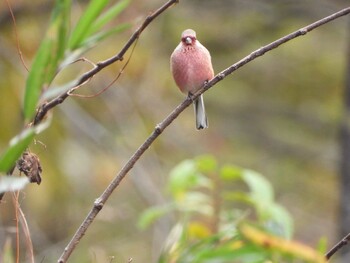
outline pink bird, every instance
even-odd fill
[[[172,74],[175,81],[180,90],[184,93],[188,93],[189,96],[195,92],[204,85],[204,83],[213,78],[214,74],[210,54],[208,50],[197,40],[195,31],[191,29],[188,29],[182,32],[181,41],[172,54],[170,60]],[[196,120],[196,128],[198,129],[208,128],[208,123],[205,111],[203,96],[202,94],[194,101],[194,105]]]

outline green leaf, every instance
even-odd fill
[[[86,52],[85,51],[90,48],[98,42],[99,42],[107,38],[112,35],[119,33],[127,29],[128,28],[130,28],[130,24],[124,23],[125,24],[121,24],[113,28],[106,31],[100,32],[85,39],[81,45],[83,47],[79,50],[82,52]]]
[[[250,245],[246,245],[237,248],[233,248],[230,246],[221,246],[217,248],[212,248],[204,249],[200,250],[196,258],[193,262],[197,263],[204,262],[245,262],[249,263],[260,262],[265,262],[267,258],[267,252],[261,249],[258,249],[254,246]]]
[[[50,22],[50,25],[35,57],[26,82],[26,88],[24,98],[24,115],[27,120],[31,119],[35,113],[36,107],[38,103],[41,93],[43,87],[51,82],[56,73],[58,64],[63,57],[66,44],[70,9],[70,0],[57,0],[54,9]]]
[[[26,84],[26,88],[24,98],[24,115],[27,120],[30,120],[33,116],[35,112],[36,108],[46,76],[46,70],[50,61],[50,57],[52,45],[52,41],[48,39],[44,39],[37,53],[28,76]]]
[[[186,232],[183,224],[178,222],[171,230],[169,234],[164,243],[162,255],[160,256],[159,263],[178,262],[182,262],[176,260],[179,256],[178,250],[184,240],[186,240]]]
[[[327,245],[328,241],[327,243],[327,238],[325,237],[321,237],[317,244],[317,251],[322,254],[326,254],[328,247]]]
[[[212,200],[211,199],[209,195],[200,192],[196,192],[192,191],[193,192],[187,192],[179,197],[176,201],[177,209],[183,212],[195,212],[209,216],[212,216],[213,212]]]
[[[22,177],[4,176],[0,176],[0,193],[2,193],[10,191],[15,191],[23,189],[29,182],[29,179],[26,177]]]
[[[265,225],[269,231],[269,232],[274,234],[288,239],[292,238],[293,233],[294,229],[293,221],[290,215],[286,209],[280,205],[275,203],[273,203],[266,207],[265,207],[259,211],[260,215],[265,222]]]
[[[146,229],[147,228],[157,220],[163,216],[167,214],[174,209],[174,206],[172,205],[168,205],[166,206],[155,206],[148,209],[142,213],[138,221],[138,227],[142,229]]]
[[[208,174],[216,172],[217,168],[217,162],[213,155],[203,155],[196,158],[196,163],[199,171],[205,174]]]
[[[60,65],[59,68],[62,69],[68,66],[72,63],[73,63],[85,52],[90,49],[97,43],[111,36],[121,32],[132,26],[129,24],[124,23],[117,26],[106,31],[100,32],[86,38],[80,46],[72,51],[71,49],[69,53],[66,53],[66,57],[65,58]]]
[[[172,169],[170,173],[170,177],[168,185],[168,188],[172,194],[175,199],[178,199],[183,197],[189,189],[192,189],[196,187],[200,187],[211,188],[212,184],[211,180],[204,176],[198,171],[197,166],[195,161],[191,160],[185,160]]]
[[[72,33],[68,45],[70,50],[73,50],[79,47],[84,40],[88,37],[90,27],[92,27],[94,23],[100,14],[101,12],[109,2],[109,0],[91,0],[88,6],[83,14],[79,20]]]
[[[39,134],[40,133],[49,127],[51,123],[52,119],[52,115],[48,115],[44,120],[45,121],[42,121],[37,125],[33,127],[35,132],[35,134]]]
[[[70,12],[71,0],[57,0],[53,12],[49,29],[46,35],[46,37],[52,40],[53,44],[51,51],[51,57],[49,65],[46,76],[45,83],[50,83],[54,77],[57,72],[57,68],[60,61],[64,56],[64,54],[66,47],[69,27],[70,17]]]
[[[196,163],[192,160],[185,160],[173,168],[170,173],[169,182],[168,187],[169,185],[169,189],[173,195],[175,195],[183,192],[190,188],[198,185],[199,177],[197,170]]]
[[[58,96],[59,95],[66,92],[72,88],[74,87],[78,80],[79,79],[75,79],[75,80],[69,82],[62,85],[53,87],[45,91],[42,96],[41,96],[43,100],[48,100]]]
[[[233,180],[241,179],[242,175],[242,168],[236,166],[230,165],[226,165],[222,167],[220,171],[220,175],[221,179],[226,180],[232,181]]]
[[[250,195],[247,193],[238,191],[235,191],[231,192],[224,192],[223,194],[223,198],[228,201],[239,201],[245,203],[249,205],[254,205],[254,203],[251,199]]]
[[[90,36],[98,31],[103,27],[109,22],[114,19],[128,6],[130,1],[128,0],[122,0],[111,7],[97,19],[89,29],[88,28],[87,36]]]
[[[24,150],[26,149],[33,139],[35,135],[35,131],[33,128],[29,128],[25,130],[22,133],[15,137],[11,140],[9,148],[6,150],[0,158],[0,171],[5,173],[9,171],[15,164],[16,160],[20,157]]]
[[[251,197],[255,202],[260,203],[267,203],[273,202],[274,197],[273,190],[273,189],[270,183],[260,174],[254,171],[250,170],[243,170],[242,173],[242,177],[243,181],[247,184],[250,189],[250,193]]]
[[[292,236],[293,230],[293,221],[289,214],[285,208],[276,203],[275,204],[273,189],[270,183],[260,174],[251,170],[243,170],[242,178],[249,187],[250,191],[248,195],[252,205],[255,206],[258,217],[261,223],[263,223],[267,226],[271,233],[277,234],[284,237],[289,238]]]

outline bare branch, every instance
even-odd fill
[[[249,62],[280,46],[280,45],[285,43],[293,39],[306,34],[314,29],[340,17],[344,16],[350,13],[350,7],[347,7],[331,15],[317,21],[305,27],[291,33],[273,42],[258,49],[231,66],[224,70],[218,74],[201,89],[194,95],[198,95],[198,96],[224,78]]]
[[[157,17],[167,9],[179,1],[180,0],[170,0],[154,12],[146,17],[146,18],[142,24],[133,34],[118,54],[104,61],[98,62],[94,68],[87,72],[82,75],[77,81],[74,86],[74,87],[82,85],[85,82],[90,79],[96,74],[105,68],[117,61],[122,61],[125,54],[129,49],[134,42],[138,39],[140,35],[147,26]],[[62,103],[69,95],[70,91],[68,91],[55,98],[50,101],[39,106],[37,113],[32,124],[36,125],[41,122],[49,110]]]
[[[325,254],[326,259],[328,260],[340,249],[344,246],[348,244],[350,241],[350,233],[348,234],[340,241],[329,251]]]
[[[28,255],[30,258],[30,262],[33,263],[35,262],[34,257],[33,245],[32,243],[31,236],[26,218],[21,208],[19,201],[19,191],[15,193],[12,193],[12,197],[15,209],[17,210],[16,213],[16,224],[18,224],[17,220],[18,221],[20,222],[25,236],[25,240],[27,245]],[[17,231],[16,235],[20,234],[19,233],[19,229],[17,229]]]
[[[292,33],[256,50],[238,62],[229,67],[218,74],[211,80],[207,83],[191,97],[186,99],[171,112],[161,123],[157,125],[152,133],[136,151],[111,182],[99,198],[95,200],[92,208],[82,223],[77,230],[58,261],[60,263],[66,262],[70,255],[74,250],[76,246],[80,241],[95,218],[113,192],[131,169],[140,158],[157,138],[179,115],[181,112],[191,104],[193,99],[197,98],[201,94],[219,82],[239,68],[260,56],[295,38],[305,34],[310,31],[322,25],[340,17],[350,13],[350,7],[349,7],[313,23]],[[137,38],[137,34],[135,34],[135,39]],[[174,3],[175,1],[169,1]],[[143,29],[142,26],[139,28]]]

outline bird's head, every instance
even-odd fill
[[[187,46],[192,45],[194,45],[196,41],[196,33],[195,31],[191,29],[186,29],[188,30],[183,31],[181,38],[182,43]]]

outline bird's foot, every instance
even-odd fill
[[[190,92],[188,92],[188,96],[186,97],[190,100],[192,101],[190,102],[194,102],[194,99],[195,101],[193,94]]]

